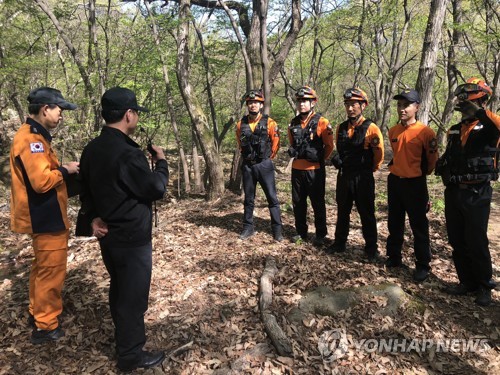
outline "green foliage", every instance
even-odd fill
[[[23,106],[28,91],[36,86],[47,85],[57,87],[69,98],[79,104],[79,110],[66,115],[67,125],[79,124],[83,140],[92,134],[94,127],[90,97],[100,98],[99,82],[103,81],[105,88],[120,85],[135,90],[141,103],[151,109],[152,113],[141,118],[143,128],[156,130],[158,139],[167,144],[173,140],[167,108],[167,99],[160,58],[151,33],[151,22],[141,1],[124,6],[119,0],[112,0],[109,14],[106,1],[96,1],[97,47],[90,38],[88,6],[69,0],[47,2],[73,45],[91,80],[92,92],[87,92],[80,73],[70,52],[52,24],[33,0],[5,0],[0,2],[0,89],[0,110],[13,109],[12,95],[16,95]],[[345,118],[342,95],[345,88],[352,86],[356,77],[360,86],[368,92],[370,103],[365,112],[366,117],[375,118],[378,91],[383,93],[394,79],[396,90],[415,85],[419,67],[421,50],[429,11],[429,1],[406,0],[411,21],[399,48],[394,48],[403,30],[404,20],[403,0],[371,1],[349,0],[337,2],[302,3],[302,15],[305,23],[295,44],[290,51],[282,73],[273,85],[271,116],[277,121],[282,133],[282,145],[286,145],[286,127],[295,113],[285,95],[305,84],[313,85],[319,95],[318,110],[335,125]],[[233,122],[222,145],[221,152],[230,152],[235,148],[234,126],[244,111],[240,100],[246,89],[245,73],[241,49],[225,11],[192,6],[193,21],[203,37],[216,116],[219,131],[233,117]],[[480,66],[490,81],[495,74],[495,56],[499,53],[500,26],[494,12],[488,11],[497,4],[492,0],[463,1],[463,23],[453,24],[452,13],[447,11],[442,43],[439,54],[433,99],[433,112],[438,116],[443,109],[448,95],[446,56],[450,42],[449,35],[454,29],[466,32],[468,40],[461,39],[457,48],[457,68],[464,78],[477,74]],[[178,6],[173,3],[150,2],[160,39],[162,54],[167,66],[174,108],[183,144],[188,149],[192,146],[191,120],[184,106],[176,75],[177,42],[175,36],[178,25]],[[192,32],[189,40],[191,83],[209,123],[208,132],[213,132],[207,90],[207,74],[199,40],[191,25]],[[281,46],[289,26],[290,1],[272,1],[269,6],[268,39],[271,61]],[[391,74],[389,61],[396,50],[401,54],[398,73]],[[398,121],[392,105],[386,126]]]

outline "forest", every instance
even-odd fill
[[[166,150],[171,179],[166,197],[157,203],[160,222],[152,234],[155,248],[150,308],[146,316],[150,345],[164,348],[169,354],[162,368],[147,373],[186,374],[376,374],[409,373],[491,374],[500,372],[500,295],[496,289],[492,307],[478,309],[470,299],[443,295],[442,286],[457,281],[444,221],[443,187],[436,175],[428,177],[433,210],[429,213],[433,249],[432,278],[416,286],[407,271],[388,271],[382,265],[363,262],[360,219],[356,213],[352,216],[350,240],[352,247],[345,255],[329,256],[308,243],[293,244],[288,239],[294,236],[287,129],[295,113],[295,91],[305,84],[314,88],[320,97],[316,108],[335,127],[346,119],[342,94],[348,87],[362,87],[370,100],[364,114],[380,127],[388,150],[387,130],[398,121],[393,97],[404,88],[417,88],[422,98],[418,119],[435,130],[442,150],[448,128],[459,121],[453,90],[472,76],[485,80],[494,89],[488,108],[495,113],[500,110],[500,2],[494,0],[127,0],[0,0],[0,297],[3,307],[0,313],[0,374],[115,373],[111,339],[113,330],[106,299],[108,280],[95,239],[71,237],[64,299],[63,322],[68,338],[40,350],[30,345],[26,320],[29,265],[32,254],[29,236],[11,233],[9,214],[10,189],[9,150],[13,136],[27,115],[27,93],[38,86],[59,88],[66,99],[78,105],[78,110],[64,112],[64,120],[54,134],[53,145],[61,162],[78,160],[84,146],[101,132],[100,99],[105,90],[118,85],[136,91],[139,104],[152,110],[140,116],[140,130],[133,138],[145,149],[149,139]],[[281,148],[276,159],[277,188],[283,214],[285,242],[272,243],[268,227],[269,215],[262,191],[258,191],[256,204],[257,234],[250,243],[238,240],[243,209],[241,190],[240,155],[235,137],[235,123],[245,114],[244,95],[248,90],[260,88],[265,94],[264,112],[276,120],[281,134]],[[387,283],[401,287],[406,297],[396,312],[387,310],[388,299],[375,295],[332,315],[310,310],[298,318],[292,313],[312,289],[324,287],[341,290]],[[400,353],[356,349],[354,343],[375,338],[487,340],[486,347],[476,351],[412,351]],[[259,281],[269,260],[276,261],[272,309],[293,350],[286,355],[276,349],[266,333],[259,309]],[[376,173],[376,203],[381,252],[387,236],[387,154],[383,169]],[[499,183],[495,182],[489,232],[495,279],[500,279]],[[321,346],[323,334],[340,327],[347,333],[350,347],[342,358],[326,358]],[[327,204],[330,239],[335,225],[335,169],[327,165]],[[405,242],[405,263],[411,264],[412,238],[408,235]],[[80,202],[72,198],[70,215],[74,223]]]

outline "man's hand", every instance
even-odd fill
[[[481,108],[478,104],[472,101],[469,100],[459,101],[458,105],[460,109],[460,112],[462,112],[466,118],[471,119],[476,117],[476,115],[477,111]]]
[[[152,145],[151,146],[151,147],[154,152],[153,154],[151,151],[152,159],[153,157],[153,162],[157,162],[159,160],[165,160],[166,158],[164,154],[163,150],[160,146]]]
[[[61,165],[69,172],[67,173],[71,174],[79,173],[79,162],[73,161],[74,162],[68,162],[68,163]]]
[[[108,232],[108,227],[106,223],[99,217],[93,219],[91,224],[92,230],[93,235],[97,238],[101,238],[105,236]]]

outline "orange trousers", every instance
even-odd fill
[[[52,330],[58,327],[58,317],[62,311],[62,298],[61,293],[66,274],[67,255],[69,234],[69,229],[64,231],[52,233],[32,234],[34,252],[35,256],[31,269],[29,280],[29,313],[34,316],[36,325],[39,329],[46,330]]]

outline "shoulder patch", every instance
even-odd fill
[[[42,142],[33,142],[35,143],[30,143],[30,147],[31,153],[43,153],[44,151],[44,147]]]
[[[373,136],[370,142],[371,146],[374,147],[378,147],[380,143],[380,138],[376,136],[374,138]]]
[[[438,144],[437,140],[438,139],[434,138],[429,141],[429,146],[430,150],[437,150]]]

